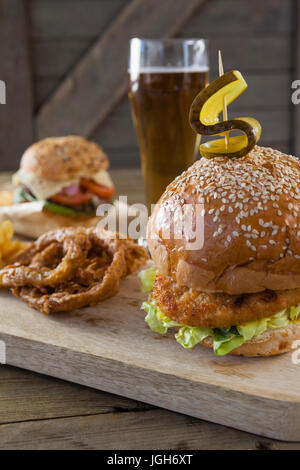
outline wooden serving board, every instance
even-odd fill
[[[147,296],[141,293],[139,281],[134,275],[123,281],[119,295],[100,304],[96,307],[83,309],[68,313],[45,316],[32,309],[8,292],[0,292],[0,339],[6,342],[6,362],[12,365],[56,377],[138,400],[171,410],[265,436],[283,440],[300,441],[300,365],[292,364],[291,353],[272,358],[243,358],[228,356],[220,358],[213,355],[212,351],[200,346],[185,351],[174,339],[171,331],[165,337],[151,332],[144,321],[144,313],[140,309],[140,303]]]

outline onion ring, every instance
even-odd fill
[[[74,230],[70,229],[61,229],[49,232],[43,235],[26,250],[16,257],[14,264],[7,266],[0,270],[0,287],[32,286],[36,287],[47,286],[54,286],[58,284],[62,281],[66,281],[72,277],[74,270],[83,260],[88,249],[88,241],[84,234],[78,231],[74,237]],[[57,255],[61,254],[61,259],[58,260],[56,265],[53,266],[53,259],[57,258],[54,254],[55,249]],[[48,264],[52,264],[51,268]]]
[[[27,283],[16,285],[12,290],[13,294],[19,297],[32,307],[46,314],[54,312],[67,311],[86,306],[92,306],[116,294],[119,289],[120,280],[143,265],[149,257],[145,248],[137,245],[131,240],[120,235],[95,228],[84,229],[86,250],[85,255],[81,260],[80,264],[76,264],[73,268],[72,276],[67,279],[61,279],[61,282],[53,286],[49,284],[31,286]],[[50,253],[42,253],[46,256],[57,248],[50,245],[46,246]],[[73,233],[76,237],[78,229]]]

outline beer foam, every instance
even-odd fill
[[[152,74],[175,73],[193,73],[208,72],[210,68],[206,65],[200,66],[201,65],[196,65],[194,66],[179,67],[169,66],[158,66],[156,67],[154,66],[135,68],[134,72],[140,74]],[[127,73],[131,73],[131,69],[129,68]]]

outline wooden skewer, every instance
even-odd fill
[[[222,76],[224,73],[222,58],[221,50],[219,50],[218,53],[219,71],[219,76]],[[227,105],[226,100],[226,96],[224,96],[223,99],[223,120],[226,121],[228,120]],[[226,132],[225,133],[225,143],[226,149],[228,149],[229,143],[229,131],[228,131]]]

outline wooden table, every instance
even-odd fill
[[[204,449],[300,449],[300,443],[279,442],[164,410],[131,400],[16,368],[2,365],[0,369],[0,449],[175,449],[179,450]],[[128,194],[130,203],[143,201],[143,191],[140,173],[137,169],[110,171],[118,189],[118,193],[122,195]],[[10,174],[0,174],[0,183],[7,181]]]

